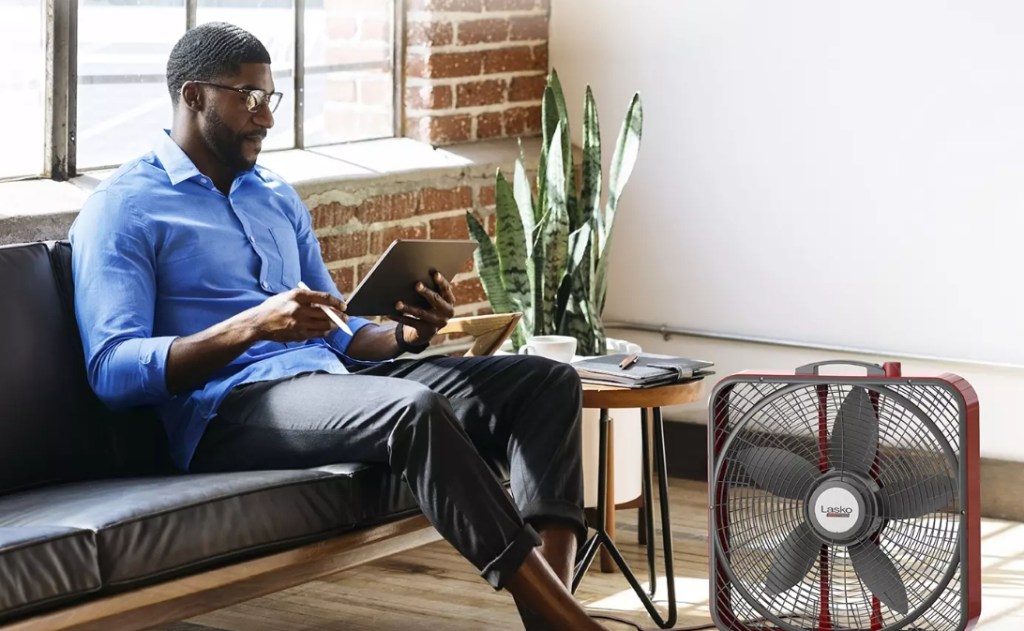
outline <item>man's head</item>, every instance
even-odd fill
[[[186,128],[179,131],[189,136],[189,144],[195,149],[198,143],[223,165],[235,172],[248,169],[254,165],[267,131],[273,124],[272,108],[281,96],[275,93],[270,67],[270,56],[263,44],[250,33],[234,25],[217,22],[204,24],[188,31],[174,46],[167,62],[167,81],[174,108],[176,128],[181,122]]]

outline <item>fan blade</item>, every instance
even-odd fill
[[[792,499],[804,499],[810,486],[820,474],[817,467],[795,453],[778,448],[760,447],[753,447],[739,451],[736,457],[757,486],[777,496]]]
[[[908,600],[905,586],[895,566],[887,554],[874,541],[868,541],[848,547],[855,571],[870,592],[891,609],[903,614],[908,613]]]
[[[830,461],[834,469],[850,471],[868,475],[876,455],[878,444],[878,421],[870,397],[864,388],[854,387],[845,398],[837,415],[829,445]]]
[[[806,522],[801,522],[786,538],[779,547],[772,562],[766,581],[766,589],[772,596],[777,595],[791,588],[805,577],[817,559],[822,544],[820,540],[815,537],[811,528]]]
[[[943,509],[955,500],[956,482],[946,475],[933,475],[926,477],[897,480],[882,487],[880,495],[880,516],[889,518],[900,519],[917,517]]]

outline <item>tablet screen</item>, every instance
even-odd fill
[[[396,315],[395,302],[402,301],[411,305],[427,308],[429,304],[415,289],[415,283],[422,282],[429,288],[435,289],[431,275],[434,270],[438,271],[450,281],[463,268],[478,245],[472,240],[400,240],[393,241],[356,288],[348,297],[346,314],[356,316],[383,316]]]

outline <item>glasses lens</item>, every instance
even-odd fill
[[[248,111],[255,113],[258,109],[266,100],[266,93],[261,90],[250,90],[247,95],[247,107]]]
[[[271,112],[273,113],[277,108],[281,101],[283,95],[279,92],[273,92],[268,95],[268,104]]]

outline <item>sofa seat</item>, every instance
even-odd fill
[[[0,527],[0,610],[6,616],[39,606],[65,601],[100,589],[101,581],[97,561],[94,531],[56,526],[25,526],[21,527]]]
[[[404,484],[383,467],[351,464],[304,470],[268,471],[97,480],[37,489],[0,497],[0,531],[84,531],[83,538],[63,544],[76,552],[66,563],[88,563],[89,552],[95,555],[95,568],[73,574],[85,590],[99,582],[103,589],[127,588],[246,556],[297,545],[388,518],[416,508]],[[25,553],[42,564],[56,562],[51,547],[25,548]]]

